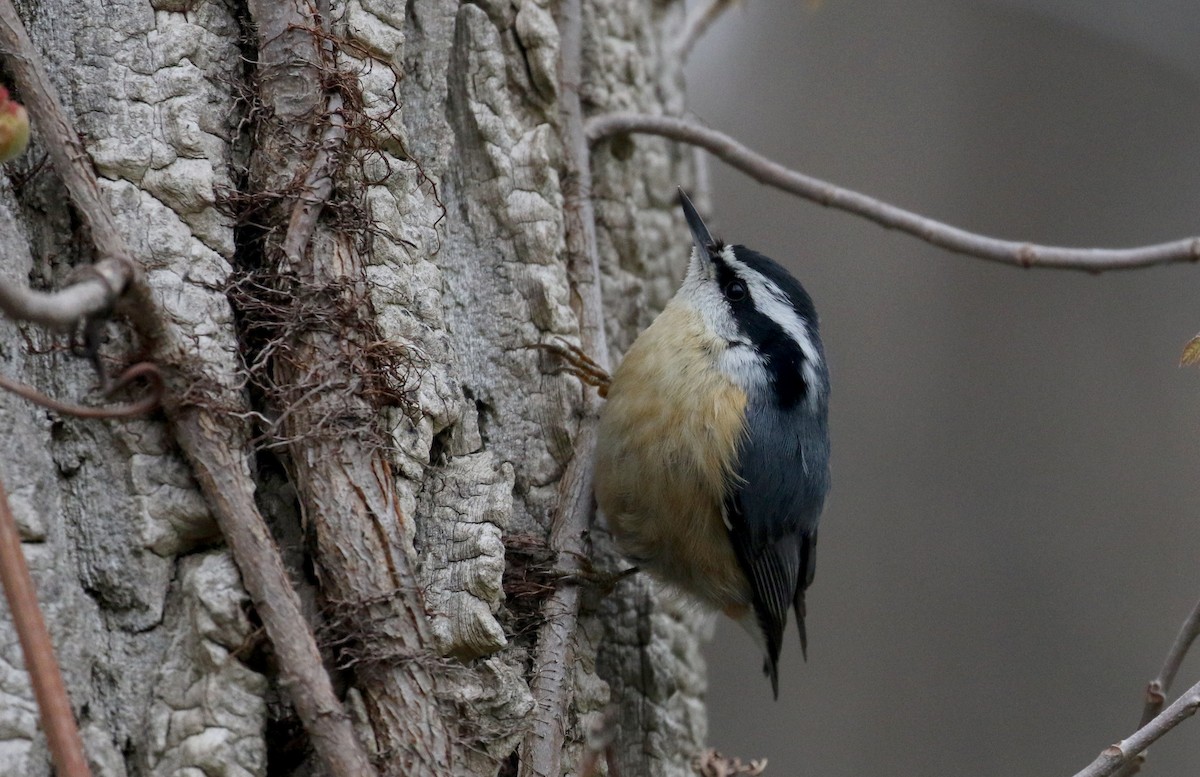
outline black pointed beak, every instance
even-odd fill
[[[692,235],[696,247],[702,259],[708,259],[716,249],[717,245],[693,204],[681,188],[679,192],[680,203],[687,223]]]

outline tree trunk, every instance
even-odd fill
[[[608,341],[613,362],[670,296],[690,246],[673,212],[677,186],[695,181],[691,155],[657,139],[605,142],[589,155],[605,337],[588,339],[583,279],[567,257],[579,229],[567,207],[579,183],[564,125],[564,102],[577,87],[585,114],[616,109],[682,114],[682,71],[672,43],[683,21],[681,1],[582,3],[582,83],[565,83],[560,73],[565,3],[353,0],[345,5],[168,0],[120,2],[42,0],[19,9],[102,178],[103,191],[162,311],[189,337],[173,346],[204,365],[205,380],[175,380],[174,406],[226,414],[231,461],[245,461],[359,737],[383,774],[533,774],[531,762],[519,763],[548,718],[559,726],[562,773],[578,774],[590,760],[618,764],[623,775],[687,774],[705,733],[699,616],[658,597],[651,583],[634,577],[604,598],[584,586],[570,597],[581,610],[561,663],[538,668],[538,639],[562,569],[621,570],[601,524],[577,538],[588,558],[555,558],[549,540],[571,462],[585,472],[595,396],[534,343]],[[236,567],[172,430],[163,420],[73,421],[0,393],[1,465],[95,775],[210,775],[321,774]],[[57,287],[91,260],[87,241],[39,147],[36,125],[32,150],[9,167],[0,199],[1,282]],[[0,775],[50,775],[44,740],[7,612],[0,614]],[[83,397],[96,383],[88,361],[71,356],[66,336],[0,320],[0,369],[57,397]],[[111,374],[148,347],[117,317],[102,350]],[[561,672],[557,710],[544,695],[546,671]],[[294,218],[306,208],[317,221],[297,245]]]

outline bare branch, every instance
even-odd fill
[[[686,61],[694,46],[716,20],[727,10],[732,7],[740,4],[742,0],[711,0],[708,4],[699,10],[688,15],[683,29],[679,35],[676,44],[676,50],[680,59]]]
[[[1149,683],[1147,690],[1147,699],[1140,725],[1145,726],[1162,710],[1165,694],[1168,693],[1180,666],[1192,644],[1200,633],[1200,602],[1198,602],[1182,625],[1179,632],[1166,657],[1157,677]]]
[[[111,260],[104,260],[89,268],[89,277],[56,292],[41,292],[17,285],[0,284],[0,312],[12,320],[27,321],[51,328],[68,329],[83,319],[108,311],[120,296],[129,279],[128,265]]]
[[[1151,681],[1146,688],[1145,703],[1139,726],[1145,726],[1160,713],[1165,702],[1165,696],[1169,691],[1180,666],[1192,644],[1200,633],[1200,602],[1198,602],[1182,625],[1172,645],[1156,678]],[[1148,753],[1144,751],[1123,766],[1118,773],[1119,777],[1130,777],[1138,772]]]
[[[84,753],[81,739],[60,669],[55,659],[53,644],[38,604],[34,584],[21,548],[18,528],[10,509],[4,487],[0,482],[0,576],[31,682],[56,772],[64,777],[88,777],[90,773]]]
[[[568,274],[579,300],[580,338],[583,351],[590,353],[600,369],[607,371],[609,366],[599,282],[600,274],[591,191],[591,166],[579,89],[582,79],[582,12],[580,0],[563,0],[560,18],[560,100],[565,159],[563,207]],[[555,777],[563,773],[562,762],[565,731],[572,699],[574,662],[573,657],[580,602],[579,586],[559,585],[543,605],[544,624],[540,627],[533,661],[531,687],[535,703],[532,725],[520,748],[521,777]],[[585,558],[585,536],[595,517],[592,486],[599,398],[585,391],[583,420],[575,444],[575,454],[558,484],[558,510],[552,522],[548,544],[557,554],[561,569],[567,576],[579,571],[580,559]]]
[[[998,239],[966,231],[787,168],[747,148],[729,136],[691,121],[678,118],[627,113],[614,113],[593,117],[587,124],[588,139],[594,143],[615,135],[634,133],[653,134],[702,147],[730,165],[762,183],[826,206],[856,214],[887,228],[897,229],[950,251],[1013,266],[1081,270],[1092,272],[1128,269],[1200,260],[1200,237],[1125,249],[1058,247]]]
[[[1077,773],[1074,777],[1110,777],[1170,730],[1193,715],[1200,706],[1200,683],[1191,688],[1162,712],[1127,738],[1106,748],[1089,766]]]

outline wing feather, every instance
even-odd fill
[[[783,410],[771,403],[752,401],[748,407],[748,427],[756,432],[742,442],[737,469],[738,480],[727,499],[726,512],[730,522],[730,535],[738,560],[750,584],[754,608],[766,645],[765,673],[770,677],[776,697],[778,693],[778,663],[789,608],[796,612],[803,652],[807,653],[807,640],[804,624],[804,593],[815,573],[815,543],[818,517],[828,488],[828,438],[823,414],[815,414],[802,404],[790,410]]]

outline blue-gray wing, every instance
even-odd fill
[[[729,533],[740,563],[751,585],[754,608],[766,642],[767,654],[766,670],[777,696],[777,666],[789,607],[796,612],[802,647],[806,651],[804,592],[813,580],[818,519],[829,487],[829,443],[825,411],[801,402],[785,410],[768,401],[752,402],[748,408],[748,428],[755,431],[741,443],[738,468],[740,479],[727,500],[726,511],[731,527]]]

